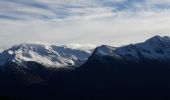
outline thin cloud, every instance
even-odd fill
[[[17,18],[26,19],[30,18],[31,19],[41,20],[45,19],[44,20],[50,19],[48,20],[55,19],[63,19],[71,17],[81,16],[94,16],[94,14],[98,15],[104,15],[107,13],[113,13],[115,16],[115,13],[118,14],[123,11],[128,11],[127,14],[129,11],[134,12],[139,12],[143,10],[147,11],[147,10],[155,12],[155,11],[169,9],[168,7],[170,7],[169,0],[164,0],[159,3],[161,1],[155,0],[139,0],[141,1],[127,0],[101,0],[29,0],[31,1],[25,0],[2,0],[0,4],[0,7],[2,4],[2,10],[0,10],[0,14],[5,16],[17,17]],[[7,9],[3,9],[6,8],[7,6]]]
[[[36,42],[34,41],[46,42],[56,44],[69,44],[73,43],[84,44],[93,44],[97,45],[104,44],[114,45],[115,46],[138,42],[142,41],[147,38],[154,35],[169,35],[170,30],[169,27],[170,19],[170,15],[169,0],[165,0],[160,4],[158,0],[28,0],[1,0],[0,7],[0,25],[0,42],[2,46],[6,45],[10,45],[23,42],[30,41]]]

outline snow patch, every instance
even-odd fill
[[[34,61],[41,64],[52,67],[57,67],[74,66],[79,66],[85,62],[88,58],[90,55],[92,53],[86,50],[71,48],[69,48],[65,46],[61,46],[51,45],[36,43],[23,43],[19,45],[16,45],[10,48],[3,51],[0,56],[0,61],[1,61],[0,65],[3,65],[8,62],[14,62],[18,64],[26,66],[24,62],[30,61]]]
[[[93,54],[97,56],[104,56],[106,55],[111,56],[120,57],[127,60],[133,61],[137,61],[145,59],[147,59],[159,61],[169,61],[170,59],[170,37],[165,36],[165,37],[156,36],[149,39],[142,43],[134,44],[129,45],[115,48],[115,47],[108,46],[104,45],[96,48],[94,53]]]

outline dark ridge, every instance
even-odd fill
[[[91,57],[89,58],[87,62],[78,68],[69,70],[63,69],[48,68],[42,65],[35,62],[27,62],[28,68],[24,68],[24,66],[20,66],[14,63],[8,63],[4,66],[5,70],[0,70],[0,97],[9,99],[39,100],[71,100],[170,100],[170,62],[162,62],[152,59],[148,59],[142,58],[138,61],[130,61],[123,58],[119,59],[117,57],[110,55],[103,55],[98,57],[93,53]],[[94,52],[97,50],[96,48]]]
[[[44,67],[40,65],[35,64],[29,65],[36,68],[32,70],[27,72],[28,75],[15,73],[11,74],[9,72],[4,74],[0,77],[3,82],[0,83],[0,96],[7,96],[13,98],[19,98],[23,99],[24,98],[33,100],[36,99],[65,100],[69,99],[86,100],[96,99],[101,100],[105,99],[122,100],[127,99],[148,100],[152,99],[161,100],[169,99],[170,89],[170,64],[164,64],[152,61],[136,63],[130,62],[126,62],[112,58],[112,57],[107,56],[103,58],[108,62],[102,62],[95,59],[95,61],[89,61],[79,68],[74,70],[58,70],[43,69]],[[40,80],[40,77],[44,81],[37,82],[33,82],[36,80]],[[32,74],[33,79],[28,76]],[[25,82],[33,83],[31,84],[25,84]]]

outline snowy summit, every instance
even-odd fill
[[[74,66],[78,66],[82,64],[87,60],[91,53],[90,51],[86,50],[79,49],[69,48],[66,46],[62,46],[50,45],[35,43],[22,43],[24,44],[16,45],[10,48],[3,51],[0,56],[1,66],[2,66],[9,62],[13,62],[23,66],[26,66],[26,62],[29,61],[33,61],[46,66],[57,67]]]
[[[170,59],[170,37],[166,36],[162,37],[158,36],[155,36],[151,38],[142,43],[135,44],[131,44],[126,46],[118,47],[113,47],[105,45],[98,47],[93,51],[96,51],[92,54],[95,56],[112,56],[130,61],[139,61],[144,59],[153,60],[161,62],[164,61],[168,62]]]

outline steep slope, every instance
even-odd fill
[[[168,50],[169,52],[169,38],[156,36],[142,43],[129,45],[121,47],[113,47],[104,45],[96,48],[90,57],[87,62],[82,65],[74,70],[57,70],[49,69],[41,64],[30,61],[26,63],[29,65],[30,70],[26,69],[27,70],[23,69],[23,66],[19,66],[15,63],[10,63],[5,66],[11,70],[6,71],[4,76],[0,74],[0,80],[4,80],[0,82],[0,94],[8,95],[16,98],[20,97],[34,99],[57,99],[66,100],[70,99],[79,100],[89,100],[93,99],[98,100],[151,100],[170,100],[169,92],[170,94],[170,65],[168,57],[169,57]],[[57,56],[66,57],[66,58],[71,56],[69,52],[73,52],[72,49],[68,49],[64,52],[67,47],[63,48],[63,47],[50,46],[50,50],[57,51]],[[80,51],[77,55],[73,53],[76,57],[83,58],[85,57]],[[17,68],[21,70],[21,71],[16,70],[11,68]],[[22,73],[22,69],[24,70]]]
[[[135,44],[131,44],[126,46],[121,47],[117,47],[117,48],[104,45],[96,48],[93,53],[91,58],[97,58],[98,56],[102,57],[103,56],[111,56],[118,59],[122,59],[128,61],[137,62],[141,61],[146,60],[146,61],[151,60],[165,63],[166,62],[168,63],[170,59],[170,37],[165,36],[165,37],[156,36],[149,39],[142,43]]]
[[[159,100],[168,100],[170,97],[169,95],[170,91],[169,85],[170,87],[170,64],[169,60],[170,54],[169,55],[170,45],[170,37],[164,37],[156,36],[150,39],[149,39],[142,43],[137,44],[133,44],[121,47],[113,47],[104,45],[97,47],[89,58],[87,62],[77,69],[77,71],[78,83],[79,88],[83,90],[83,94],[97,95],[98,94],[104,95],[104,97],[114,98],[116,100],[144,100],[158,99]]]
[[[91,52],[79,49],[76,49],[68,48],[65,46],[59,46],[42,44],[34,43],[22,43],[24,44],[16,45],[10,48],[5,50],[1,53],[0,60],[0,65],[3,66],[7,63],[12,62],[17,64],[23,66],[27,67],[27,62],[29,61],[33,61],[40,64],[44,65],[47,67],[54,67],[59,68],[69,66],[79,66],[85,62],[89,56],[90,56]]]

